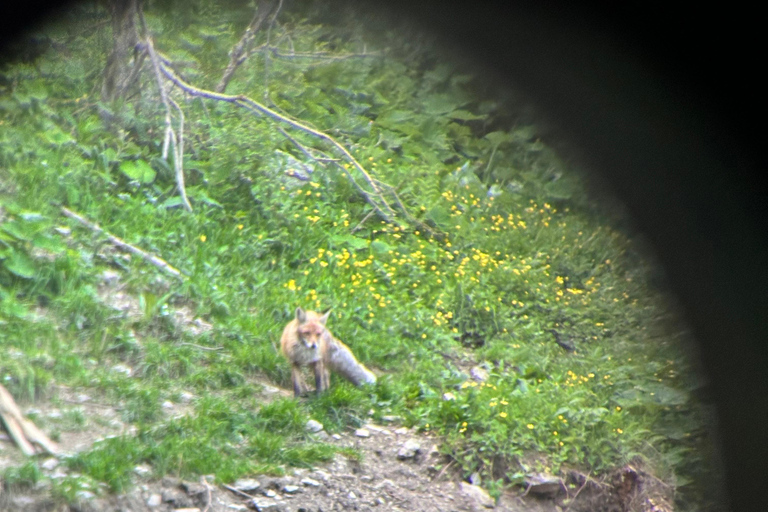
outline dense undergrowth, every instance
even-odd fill
[[[270,41],[284,51],[359,53],[365,44],[383,54],[334,60],[251,56],[226,92],[249,95],[336,137],[377,178],[395,186],[410,212],[441,235],[380,221],[341,172],[310,161],[268,121],[227,105],[175,96],[185,110],[187,191],[195,211],[181,209],[171,165],[160,159],[163,115],[151,71],[125,105],[98,105],[99,80],[110,42],[109,30],[88,28],[107,13],[83,6],[68,19],[39,33],[51,46],[37,61],[5,64],[0,97],[0,379],[20,401],[55,400],[54,385],[89,388],[122,407],[123,419],[137,426],[138,435],[107,439],[66,460],[80,475],[55,482],[57,493],[72,501],[82,489],[125,490],[137,464],[149,463],[156,474],[216,474],[219,481],[327,460],[335,449],[306,437],[303,424],[312,416],[333,431],[390,414],[443,438],[442,450],[494,492],[533,473],[561,474],[567,467],[597,475],[636,460],[677,489],[680,506],[691,506],[692,482],[704,469],[706,431],[701,410],[690,393],[699,385],[680,345],[686,335],[668,298],[657,288],[660,278],[618,214],[594,203],[579,177],[503,101],[483,96],[482,79],[458,71],[422,39],[382,30],[368,34],[349,19],[331,25],[312,22],[313,11],[281,14]],[[255,377],[288,387],[289,372],[275,345],[297,305],[319,310],[333,307],[330,328],[381,376],[376,387],[359,389],[337,379],[322,397],[258,403]],[[149,10],[145,13],[158,50],[165,52],[185,79],[201,88],[213,88],[248,15],[200,3],[205,16],[187,17]],[[61,204],[79,212],[113,234],[165,259],[186,276],[177,281],[137,258],[117,253],[102,238],[61,216]],[[97,292],[106,269],[120,271],[120,284],[140,300],[141,316],[125,317],[103,303]],[[183,305],[214,325],[213,330],[198,336],[177,327],[172,312]],[[187,391],[197,396],[188,417],[166,420],[160,404]],[[41,476],[35,462],[6,474],[7,481],[37,480]],[[469,377],[475,365],[488,372],[484,382]],[[84,428],[86,417],[60,428]],[[291,132],[300,143],[311,144],[303,134]],[[109,124],[100,108],[113,112]]]

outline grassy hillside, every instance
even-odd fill
[[[660,285],[663,281],[621,216],[591,196],[581,177],[549,148],[510,103],[485,92],[482,78],[456,68],[418,35],[361,26],[348,18],[320,25],[312,11],[282,12],[270,38],[281,54],[255,53],[240,69],[226,93],[246,95],[334,137],[377,179],[394,187],[414,220],[382,221],[338,167],[309,159],[296,144],[329,152],[329,146],[293,129],[288,140],[273,121],[223,103],[171,94],[184,111],[186,188],[194,211],[182,209],[171,163],[161,159],[164,113],[149,66],[132,96],[122,104],[99,104],[100,79],[110,43],[108,24],[90,28],[107,13],[85,6],[68,19],[39,33],[49,49],[34,61],[5,64],[0,95],[0,379],[21,403],[56,402],[59,387],[82,389],[120,407],[123,421],[136,427],[136,434],[106,439],[65,461],[78,474],[53,483],[57,495],[72,501],[82,489],[120,491],[130,484],[135,465],[148,463],[156,474],[213,474],[223,483],[247,474],[328,460],[335,448],[306,437],[304,423],[314,417],[332,431],[389,416],[440,436],[442,451],[455,459],[466,476],[476,472],[494,493],[535,473],[562,474],[568,468],[600,476],[632,460],[677,489],[681,507],[691,506],[693,484],[706,468],[707,434],[702,410],[691,394],[699,385],[681,344],[688,336]],[[289,368],[277,351],[277,339],[296,307],[334,311],[328,325],[380,378],[376,387],[358,389],[336,378],[324,396],[261,402],[254,391],[262,381],[289,388]],[[186,81],[212,90],[250,14],[202,4],[206,15],[194,19],[150,9],[145,15],[157,47]],[[180,280],[116,249],[105,239],[62,215],[61,206],[74,210],[125,241],[164,259],[184,275]],[[189,413],[176,419],[163,416],[163,402],[181,403],[185,392],[193,396]],[[88,427],[88,417],[57,422],[38,418],[50,433]],[[40,478],[36,461],[6,473],[6,481],[23,482]],[[195,330],[179,317],[180,311],[213,327]],[[118,290],[135,303],[134,309],[115,309]],[[325,54],[299,59],[290,51]]]

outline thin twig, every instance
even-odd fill
[[[61,207],[61,211],[65,216],[78,222],[96,233],[103,234],[107,237],[108,241],[117,247],[140,257],[168,274],[181,279],[185,279],[181,272],[160,258],[128,243],[109,233],[98,225],[86,219],[80,215],[70,210],[65,207]]]
[[[207,497],[206,504],[202,512],[208,512],[209,509],[211,504],[212,499],[211,492],[211,488],[212,486],[206,481],[205,476],[201,476],[200,481],[201,483],[205,488],[207,492]]]
[[[570,500],[569,504],[565,507],[564,511],[568,511],[575,501],[575,500],[580,493],[585,487],[590,480],[590,472],[586,476],[585,474],[584,482],[579,488],[574,495]],[[566,489],[566,494],[567,492],[567,487]],[[562,484],[562,479],[561,482]]]
[[[161,99],[166,111],[165,121],[166,127],[162,153],[163,159],[167,159],[169,140],[172,147],[173,153],[177,187],[182,200],[182,203],[187,211],[192,211],[192,208],[187,197],[184,184],[183,165],[183,138],[184,118],[183,113],[176,102],[169,98],[165,90],[164,80],[162,80],[160,70],[162,65],[154,49],[151,39],[147,38],[145,42],[153,67]],[[177,109],[180,115],[179,122],[178,135],[173,131],[172,123],[171,104]]]
[[[245,497],[251,499],[256,499],[256,497],[248,494],[240,490],[228,485],[224,484],[222,484],[223,487],[243,497]]]
[[[432,480],[433,481],[438,481],[447,470],[450,467],[455,463],[455,460],[451,460],[450,462],[443,467],[440,471]]]
[[[207,347],[187,342],[182,342],[177,344],[180,346],[188,346],[202,350],[209,351],[216,351],[221,350],[224,348],[222,347]]]
[[[169,102],[176,108],[179,114],[178,141],[176,145],[176,150],[174,154],[174,165],[176,176],[177,187],[182,199],[184,205],[188,212],[192,210],[192,209],[187,197],[183,170],[184,131],[184,115],[182,110],[179,106],[173,99],[169,98]]]
[[[375,210],[371,210],[358,224],[358,225],[353,228],[350,232],[350,233],[354,233],[360,229],[361,229],[363,224],[365,223],[367,219],[373,215],[374,211]]]
[[[217,92],[221,93],[225,90],[237,69],[251,54],[248,48],[252,41],[271,11],[273,10],[275,2],[262,2],[258,4],[257,11],[238,42],[232,49],[230,53],[230,61],[215,89]],[[275,17],[279,11],[282,5],[282,0],[280,0],[270,24],[274,22]]]

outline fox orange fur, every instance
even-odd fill
[[[295,396],[299,396],[307,390],[300,368],[306,366],[311,368],[315,376],[315,387],[318,394],[327,389],[330,382],[330,370],[335,371],[357,386],[367,383],[376,383],[376,376],[357,360],[349,348],[339,340],[335,338],[327,328],[326,323],[330,312],[319,314],[313,311],[305,311],[298,306],[293,320],[286,325],[281,338],[281,351],[292,366],[292,380]]]

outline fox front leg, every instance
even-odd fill
[[[328,379],[326,370],[324,365],[321,361],[317,361],[314,365],[316,392],[318,395],[328,388]]]
[[[292,365],[291,374],[295,397],[300,397],[306,388],[300,367],[296,365]]]

